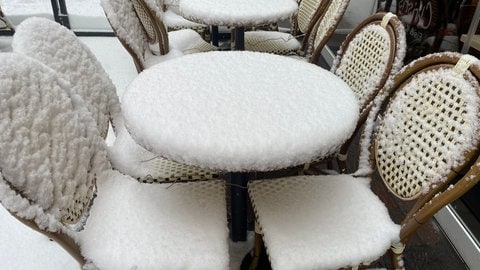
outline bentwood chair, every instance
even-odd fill
[[[186,54],[211,51],[217,48],[204,40],[197,32],[191,29],[184,29],[168,32],[164,24],[155,11],[158,8],[155,3],[142,0],[101,0],[102,7],[111,26],[119,40],[132,57],[138,72],[139,72],[157,63]]]
[[[146,150],[135,142],[125,128],[119,100],[117,95],[115,86],[99,61],[87,46],[78,39],[72,31],[53,21],[43,18],[28,18],[19,25],[12,41],[13,51],[32,57],[47,65],[59,73],[72,85],[71,92],[80,95],[94,119],[101,136],[106,139],[110,123],[113,128],[115,140],[109,148],[109,157],[114,168],[143,182],[166,182],[208,180],[219,178],[219,173],[210,170],[189,166],[160,157]]]
[[[69,83],[57,75],[54,70],[29,57],[14,53],[1,53],[0,81],[5,82],[0,85],[0,123],[2,130],[0,137],[0,148],[3,153],[0,158],[0,202],[11,214],[28,226],[55,240],[79,262],[83,269],[228,269],[228,232],[226,216],[225,187],[223,180],[168,184],[143,184],[110,168],[107,158],[106,144],[100,135],[90,114],[86,111],[81,98],[68,95]]]
[[[261,234],[273,269],[335,269],[371,263],[381,257],[391,247],[393,269],[403,269],[402,253],[410,236],[439,210],[447,204],[458,198],[478,182],[480,177],[478,153],[480,118],[480,61],[472,56],[455,53],[443,53],[422,57],[401,70],[382,98],[378,98],[367,122],[378,122],[370,152],[366,154],[375,170],[367,165],[352,175],[332,175],[298,176],[267,180],[251,181],[247,186],[258,224],[257,229]],[[393,222],[387,208],[370,188],[371,181],[380,181],[395,196],[404,201],[415,200],[415,204],[402,220]],[[377,112],[383,112],[379,118]]]
[[[292,33],[289,34],[276,31],[250,31],[245,33],[245,49],[252,51],[265,52],[278,54],[300,56],[305,60],[310,60],[311,52],[317,48],[322,47],[333,33],[344,14],[349,3],[349,0],[302,0],[299,4],[299,8],[297,16],[292,25]],[[296,33],[297,29],[303,33],[303,38],[301,43],[297,40]],[[316,63],[317,59],[309,62]]]
[[[406,35],[404,26],[397,16],[391,13],[380,12],[367,18],[358,25],[346,38],[343,42],[338,52],[331,68],[331,71],[346,82],[354,92],[358,99],[360,106],[360,117],[355,131],[349,140],[343,144],[334,158],[337,162],[340,172],[346,172],[346,163],[347,155],[350,145],[356,136],[360,131],[367,117],[373,100],[380,90],[386,85],[388,86],[403,65],[403,61],[406,53]],[[309,170],[313,170],[315,166],[326,161],[317,159],[306,165],[304,169]]]

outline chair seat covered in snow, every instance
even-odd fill
[[[132,57],[138,72],[139,72],[157,63],[186,54],[196,53],[216,50],[217,48],[204,40],[197,32],[191,29],[184,29],[168,32],[162,20],[158,14],[159,9],[158,5],[151,0],[134,0],[130,1],[120,0],[101,0],[101,5],[111,26],[117,37],[128,52]]]
[[[245,49],[251,51],[264,52],[296,56],[303,60],[309,61],[315,64],[319,58],[317,54],[315,58],[311,57],[312,52],[318,48],[322,48],[336,28],[347,8],[350,0],[300,0],[297,16],[293,21],[291,33],[286,33],[279,31],[249,31],[245,33]],[[304,34],[302,42],[297,41],[296,32],[298,31]]]
[[[82,97],[88,110],[93,116],[101,135],[105,138],[109,130],[109,123],[111,123],[115,136],[115,141],[109,148],[109,157],[114,168],[143,182],[165,182],[206,180],[220,177],[217,172],[175,162],[155,155],[137,144],[131,137],[124,125],[119,99],[117,95],[115,86],[99,61],[87,46],[78,39],[72,31],[53,21],[43,18],[28,18],[19,25],[12,41],[13,52],[24,54],[34,58],[47,65],[63,76],[71,84],[72,88],[67,90]]]
[[[358,25],[346,38],[343,42],[331,67],[331,71],[346,82],[351,88],[359,100],[360,108],[360,117],[355,131],[351,138],[344,143],[338,153],[333,156],[339,167],[339,171],[346,172],[346,160],[349,147],[353,140],[360,131],[367,117],[374,98],[384,86],[389,87],[393,81],[393,77],[396,75],[403,65],[403,61],[406,53],[406,35],[404,25],[397,16],[391,13],[379,12],[367,18]],[[312,170],[314,165],[333,160],[329,159],[320,158],[314,160],[302,168]]]
[[[445,205],[458,198],[479,181],[478,143],[478,135],[480,123],[480,100],[479,93],[480,61],[471,56],[454,53],[433,54],[419,59],[407,66],[398,73],[393,84],[383,96],[378,98],[367,122],[371,124],[377,119],[377,112],[382,112],[375,134],[370,152],[362,156],[363,167],[353,175],[333,175],[299,176],[268,180],[251,181],[248,186],[249,193],[263,240],[273,269],[335,269],[368,264],[382,256],[392,245],[392,269],[403,269],[402,251],[410,236]],[[392,221],[387,208],[370,188],[372,170],[368,165],[368,156],[387,189],[401,200],[417,200],[410,212],[406,214],[403,221]],[[388,98],[388,102],[379,102]]]
[[[0,148],[3,153],[0,158],[0,202],[10,213],[26,224],[56,241],[78,260],[84,269],[228,269],[228,232],[224,182],[220,180],[171,184],[143,184],[110,168],[105,143],[79,96],[66,94],[70,84],[59,76],[55,71],[33,59],[17,53],[2,53],[0,57],[2,64],[0,71],[0,124],[2,131],[0,138]]]

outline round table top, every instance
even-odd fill
[[[215,51],[187,55],[160,63],[142,72],[129,86],[122,98],[122,108],[127,128],[136,142],[149,150],[167,158],[190,165],[233,172],[274,170],[305,163],[316,157],[332,154],[351,136],[358,120],[359,108],[357,98],[347,84],[332,73],[318,66],[284,56],[244,51]]]
[[[183,17],[190,20],[204,24],[210,25],[238,27],[245,26],[266,25],[287,19],[297,10],[298,6],[296,0],[180,0],[179,7]]]

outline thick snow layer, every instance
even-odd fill
[[[296,0],[268,0],[264,1],[252,0],[237,1],[223,0],[204,0],[200,1],[196,0],[182,0],[179,4],[180,13],[185,17],[193,21],[201,22],[208,25],[231,26],[249,26],[262,25],[284,20],[289,18],[296,10],[298,6]]]
[[[400,227],[391,220],[387,209],[381,201],[370,189],[370,179],[353,177],[349,175],[323,175],[321,176],[301,176],[268,180],[253,181],[249,183],[249,192],[263,235],[265,243],[273,269],[283,270],[308,269],[337,269],[345,267],[358,265],[363,262],[367,263],[375,260],[383,255],[389,249],[391,244],[399,240]]]
[[[115,86],[95,56],[87,46],[77,38],[72,31],[49,19],[35,17],[31,17],[23,21],[17,28],[12,43],[13,51],[30,56],[49,66],[63,76],[71,84],[73,92],[80,95],[84,99],[89,111],[92,113],[99,130],[105,138],[107,134],[110,116],[115,121],[120,121],[122,118],[120,112],[120,106],[116,92]],[[123,122],[114,123],[115,126],[123,126]]]
[[[315,65],[277,55],[249,52],[231,51],[227,52],[211,52],[188,55],[162,63],[142,72],[130,85],[122,98],[122,107],[127,127],[134,139],[147,149],[170,159],[191,165],[229,171],[270,170],[301,164],[315,157],[333,153],[352,133],[357,121],[359,109],[357,100],[347,84],[330,72]]]

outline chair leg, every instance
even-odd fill
[[[397,244],[393,244],[390,250],[391,262],[394,270],[405,270],[405,266],[403,258],[403,252],[405,248],[405,244],[401,243],[395,243]]]
[[[249,270],[255,270],[258,268],[259,262],[263,247],[263,241],[262,237],[260,233],[255,232],[254,243],[254,247],[252,256],[252,260],[250,266],[249,265]]]

